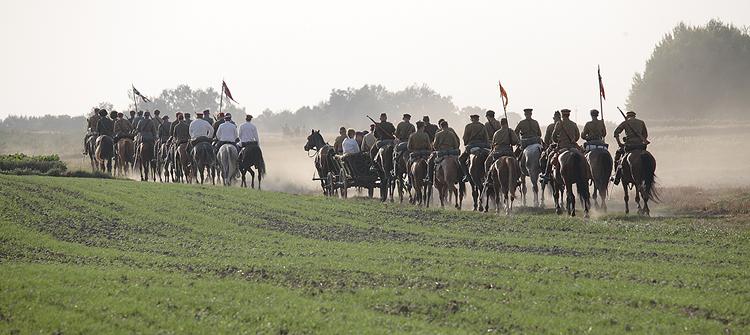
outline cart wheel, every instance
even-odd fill
[[[349,188],[348,182],[348,178],[345,176],[343,176],[342,179],[341,191],[340,192],[342,198],[347,198],[348,194],[348,186]]]
[[[368,188],[368,198],[373,198],[374,194],[374,188],[375,187],[371,186],[369,187]]]
[[[329,196],[333,196],[335,188],[334,187],[334,182],[333,175],[330,171],[327,176],[326,183],[327,191],[327,195]]]

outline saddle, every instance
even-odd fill
[[[394,140],[390,139],[385,139],[387,140],[380,140],[375,143],[375,146],[378,150],[386,146],[391,145],[394,143]]]
[[[490,150],[489,148],[481,147],[474,147],[470,149],[469,150],[470,154],[475,155],[485,154],[489,154]]]
[[[535,144],[541,144],[542,142],[541,137],[537,136],[533,136],[531,137],[525,137],[521,138],[520,143],[521,141],[521,148],[524,149],[529,146]]]
[[[437,158],[442,158],[448,156],[459,156],[460,154],[460,150],[458,149],[450,149],[448,150],[442,150],[436,151],[434,152]]]
[[[414,160],[420,158],[428,158],[431,154],[432,152],[429,150],[418,150],[413,152],[412,151],[409,155],[409,159],[412,160]]]
[[[603,142],[605,141],[602,140],[590,140],[586,142],[585,142],[583,146],[586,152],[596,149],[603,149],[608,150],[609,145]]]
[[[505,145],[500,147],[499,147],[492,151],[490,155],[494,161],[495,160],[501,157],[506,156],[514,156],[513,148],[509,145]]]
[[[647,145],[645,144],[627,144],[627,142],[624,146],[624,148],[625,152],[629,152],[637,150],[647,150]]]

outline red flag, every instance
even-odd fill
[[[132,88],[134,94],[142,99],[143,102],[150,102],[150,100],[144,96],[131,84]]]
[[[602,79],[602,77],[600,72],[600,68],[599,65],[597,71],[599,83],[599,88],[601,97],[606,100],[606,97]]]
[[[224,94],[230,99],[236,103],[237,103],[235,99],[233,98],[231,93],[225,82],[226,81],[222,81],[222,89]]]
[[[500,81],[498,82],[501,95],[501,98],[504,110],[507,107],[508,103],[508,97],[507,93],[503,87]]]

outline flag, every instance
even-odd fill
[[[147,102],[146,103],[150,102],[150,100],[144,96],[133,86],[132,85],[133,94],[141,98],[143,102]]]
[[[236,103],[237,103],[235,99],[233,98],[231,93],[225,81],[222,81],[222,90],[225,95],[230,99]]]
[[[601,74],[599,65],[597,69],[597,70],[599,85],[600,94],[602,98],[606,100],[606,97],[604,88]]]
[[[501,98],[504,110],[507,107],[508,103],[508,98],[507,93],[503,87],[500,81],[498,82],[501,95]]]

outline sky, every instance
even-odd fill
[[[570,108],[584,117],[588,110],[599,106],[596,67],[601,65],[607,96],[603,110],[612,113],[625,102],[634,73],[642,71],[656,43],[680,21],[699,26],[714,18],[742,27],[750,25],[750,0],[578,1],[413,1],[407,0],[349,1],[214,1],[0,0],[0,101],[4,101],[0,116],[58,114],[83,115],[102,100],[112,102],[117,110],[129,104],[128,91],[132,82],[145,96],[158,96],[162,90],[186,83],[192,87],[219,89],[222,78],[227,82],[236,100],[252,114],[267,108],[278,111],[316,104],[327,98],[331,90],[379,83],[394,91],[413,84],[426,84],[444,95],[452,96],[455,104],[501,109],[497,81],[501,80],[509,95],[509,111],[518,112],[527,107],[534,108],[538,118],[549,118],[555,109]]]

